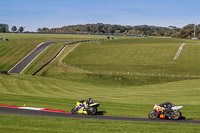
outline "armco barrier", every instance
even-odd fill
[[[53,58],[48,61],[38,69],[34,72],[33,71],[32,76],[36,75],[39,71],[40,71],[51,62],[56,58],[67,45],[76,44],[74,43],[88,42],[100,41],[104,41],[104,39],[100,39],[102,40],[86,40],[78,41],[66,44],[64,44],[64,45],[56,54]]]

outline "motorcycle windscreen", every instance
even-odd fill
[[[88,106],[93,107],[97,107],[101,104],[97,103],[93,103],[95,104],[91,104]]]

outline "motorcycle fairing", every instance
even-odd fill
[[[184,107],[182,106],[175,106],[171,108],[173,109],[171,110],[176,110],[177,111],[181,109],[182,108]]]
[[[165,109],[164,108],[157,105],[154,106],[154,112],[155,110],[158,114],[159,118],[163,119],[167,119],[165,115],[164,116],[164,111]]]
[[[159,116],[162,112],[163,114],[165,109],[157,105],[155,105],[153,109],[158,113]]]
[[[84,110],[85,106],[86,106],[86,102],[83,102],[83,103],[80,101],[79,100],[76,104],[78,107],[79,108],[78,113],[81,113],[82,115],[82,113],[87,115],[88,114],[87,111]]]

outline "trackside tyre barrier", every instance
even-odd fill
[[[104,39],[100,39],[102,40],[88,40],[78,41],[66,44],[64,44],[64,45],[56,54],[53,58],[48,61],[38,69],[34,72],[33,71],[32,76],[36,75],[38,72],[39,72],[46,66],[56,58],[67,45],[76,44],[74,43],[88,42],[100,41],[104,41]]]

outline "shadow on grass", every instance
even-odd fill
[[[97,115],[104,115],[105,112],[106,114],[106,111],[99,111],[98,110]]]
[[[186,120],[186,117],[182,116],[181,116],[179,120]]]

